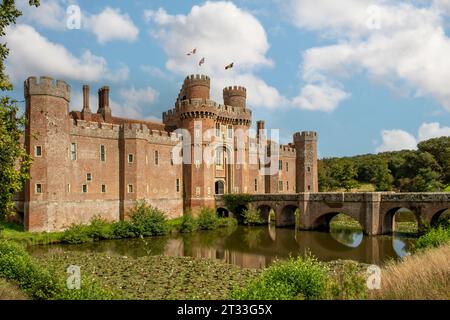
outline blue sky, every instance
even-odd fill
[[[162,112],[172,107],[184,77],[191,73],[205,73],[212,77],[212,96],[221,103],[221,87],[234,84],[247,86],[248,104],[253,111],[254,120],[265,119],[267,128],[278,128],[283,142],[289,142],[296,131],[314,130],[319,133],[319,154],[323,157],[363,154],[389,150],[414,149],[419,141],[433,137],[450,135],[450,0],[397,1],[391,0],[306,0],[174,1],[94,1],[42,0],[39,8],[28,8],[25,1],[19,0],[25,14],[8,30],[5,40],[11,49],[7,69],[15,86],[13,96],[23,101],[23,80],[30,75],[46,75],[65,80],[72,86],[72,110],[81,109],[81,85],[86,83],[91,85],[91,108],[96,111],[96,90],[103,85],[110,85],[113,113],[126,117],[160,120]],[[67,22],[79,21],[66,11],[70,5],[76,5],[81,9],[80,28],[70,29]],[[223,66],[234,61],[235,67],[226,73]],[[196,47],[198,53],[192,57],[185,54]],[[207,62],[198,68],[198,62],[203,56]]]

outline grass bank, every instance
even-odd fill
[[[390,263],[382,269],[381,288],[382,289],[371,291],[370,299],[409,300],[450,300],[450,245],[445,245],[438,248],[434,248],[419,252],[406,258],[402,262]]]
[[[15,283],[7,281],[7,280],[0,278],[0,300],[28,300],[29,298],[24,292],[20,290],[18,286]]]
[[[158,209],[148,205],[144,202],[140,202],[136,206],[130,213],[130,219],[126,221],[112,222],[108,222],[99,218],[93,218],[88,225],[76,224],[71,226],[66,230],[62,232],[40,232],[36,233],[24,231],[23,226],[16,223],[0,221],[0,239],[8,240],[27,245],[42,245],[62,243],[73,244],[77,244],[102,240],[134,238],[165,235],[170,234],[194,232],[198,230],[212,230],[236,225],[237,221],[232,218],[218,218],[213,209],[203,208],[197,218],[193,218],[191,214],[188,213],[179,218],[167,220],[165,213]]]

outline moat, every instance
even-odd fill
[[[360,231],[343,230],[334,232],[298,231],[294,229],[275,228],[274,226],[256,227],[248,227],[238,226],[231,228],[160,237],[155,237],[140,239],[113,240],[77,245],[64,245],[36,246],[29,249],[34,253],[43,252],[78,251],[101,252],[133,257],[139,257],[149,255],[188,256],[199,258],[217,259],[224,262],[248,268],[263,268],[267,266],[277,258],[282,259],[303,254],[308,250],[320,260],[325,261],[340,259],[350,259],[365,263],[381,265],[392,259],[397,259],[406,255],[415,239],[401,234],[395,234],[388,236],[366,236]]]

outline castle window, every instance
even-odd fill
[[[87,173],[86,175],[86,179],[88,182],[92,181],[92,174],[91,173]]]
[[[201,189],[200,187],[196,187],[196,194],[197,198],[199,195],[200,197]]]
[[[232,125],[228,125],[228,138],[231,139],[233,138],[233,129]]]
[[[279,170],[282,171],[283,167],[283,165],[282,160],[279,160]]]
[[[133,154],[128,154],[128,163],[133,163],[134,158],[133,160]]]
[[[156,150],[154,154],[154,159],[155,165],[159,165],[159,151]]]
[[[307,167],[307,171],[310,172],[311,170],[311,168],[309,167]]]
[[[220,137],[221,128],[220,127],[220,123],[216,123],[216,137]]]
[[[254,181],[254,187],[256,193],[258,190],[258,181],[256,178]]]
[[[217,149],[216,152],[216,165],[221,166],[223,165],[224,161],[224,154],[222,149]]]
[[[128,193],[133,193],[133,186],[134,185],[130,184],[128,186]]]
[[[279,181],[279,191],[283,191],[283,181]]]
[[[290,163],[286,162],[286,172],[290,171],[289,170],[289,164]]]
[[[180,179],[176,179],[176,191],[177,193],[180,192]]]
[[[106,146],[102,145],[100,147],[100,158],[102,162],[105,162],[105,147]]]
[[[67,193],[70,193],[71,189],[71,185],[69,184],[67,184]]]
[[[40,184],[36,184],[35,187],[35,193],[39,194],[42,193],[42,185]]]
[[[311,187],[312,186],[308,185],[308,191],[312,190],[311,189]]]
[[[83,185],[82,186],[82,193],[87,193],[88,189],[87,190],[87,185],[85,184]]]
[[[173,166],[174,165],[173,152],[170,152],[170,164]]]
[[[286,181],[286,191],[289,191],[289,181]]]
[[[35,156],[37,157],[41,157],[42,155],[42,147],[40,146],[35,146]]]
[[[71,146],[71,160],[73,160],[73,161],[77,159],[76,144],[77,143],[72,143]]]
[[[106,186],[107,185],[103,184],[101,186],[101,191],[102,193],[106,193]]]

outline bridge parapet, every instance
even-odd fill
[[[440,192],[442,193],[383,193],[381,197],[381,202],[394,202],[396,201],[401,202],[405,201],[410,202],[450,202],[450,193]]]

